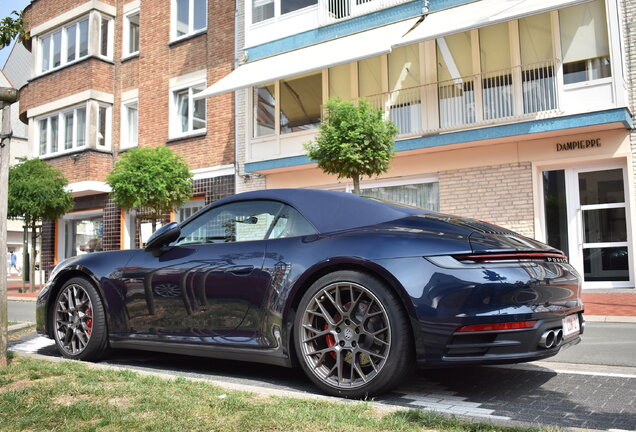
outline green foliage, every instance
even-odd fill
[[[185,204],[192,194],[192,175],[185,161],[166,147],[155,147],[153,148],[133,148],[126,152],[107,177],[107,182],[111,187],[111,197],[119,206],[127,210],[134,209],[149,209],[152,213],[150,217],[156,219],[171,212],[173,208]]]
[[[3,18],[0,22],[0,49],[8,46],[13,39],[17,37],[19,41],[26,40],[30,38],[25,29],[25,24],[23,20],[23,12],[14,11],[11,12],[10,16]]]
[[[11,167],[9,171],[8,218],[23,218],[26,225],[31,225],[39,221],[53,220],[72,209],[73,205],[72,193],[65,191],[68,182],[61,171],[55,169],[40,159],[31,159]]]
[[[326,105],[326,114],[321,123],[315,143],[306,143],[305,147],[309,157],[317,162],[320,169],[329,174],[336,174],[339,178],[344,177],[353,179],[355,189],[359,193],[359,176],[370,176],[382,174],[388,170],[390,162],[394,154],[394,138],[397,133],[397,127],[390,121],[384,120],[382,111],[371,107],[369,103],[362,99],[357,102],[339,100],[331,98]]]

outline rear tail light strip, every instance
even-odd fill
[[[495,262],[510,261],[533,260],[539,260],[551,262],[556,262],[567,263],[567,256],[559,253],[533,252],[514,252],[512,253],[508,252],[506,253],[499,253],[477,254],[454,256],[455,259],[462,262],[468,261],[476,263],[482,263]]]
[[[464,326],[461,327],[456,330],[456,333],[473,332],[486,332],[495,331],[518,330],[528,329],[534,327],[537,321],[521,321],[519,322],[493,323],[491,324],[480,324]]]

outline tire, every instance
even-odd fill
[[[81,277],[76,277],[66,282],[56,296],[55,302],[51,304],[49,312],[51,327],[57,349],[65,358],[80,360],[98,360],[106,356],[109,350],[108,335],[105,312],[101,298],[96,288],[87,280]]]
[[[400,384],[407,374],[412,372],[414,364],[414,353],[410,328],[406,313],[398,300],[382,281],[371,275],[357,271],[348,270],[333,272],[322,277],[311,285],[300,301],[294,324],[294,342],[298,360],[303,370],[313,383],[325,393],[336,396],[350,398],[370,397],[388,391]]]

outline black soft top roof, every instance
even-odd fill
[[[295,208],[309,220],[320,233],[324,233],[343,230],[377,224],[428,212],[427,210],[399,206],[349,193],[322,190],[304,189],[270,189],[243,193],[238,194],[224,198],[214,203],[213,206],[237,201],[254,200],[272,200],[284,202]]]

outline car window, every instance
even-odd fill
[[[274,225],[268,239],[284,238],[293,237],[316,234],[317,233],[314,227],[295,209],[286,205],[284,207],[274,222]]]
[[[252,241],[265,239],[274,221],[281,212],[284,204],[272,201],[246,201],[231,203],[210,209],[181,227],[181,235],[174,245]]]

